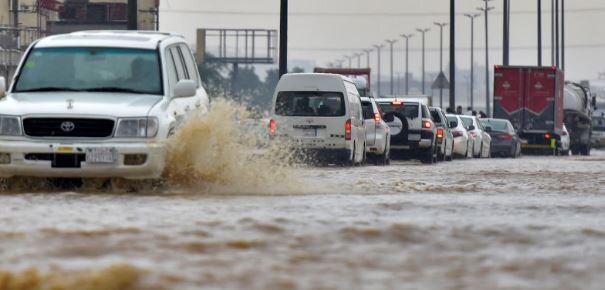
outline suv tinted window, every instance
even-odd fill
[[[380,103],[379,105],[382,110],[386,113],[397,112],[402,114],[407,117],[407,118],[412,119],[418,118],[419,114],[418,111],[419,109],[418,104],[408,103],[407,103],[400,105],[394,105],[390,103]]]
[[[432,110],[430,111],[431,115],[433,121],[438,124],[442,124],[443,122],[442,118],[438,110]]]
[[[373,106],[371,102],[362,102],[362,106],[364,119],[374,119],[374,115]]]
[[[345,105],[343,93],[333,92],[279,92],[277,98],[275,108],[275,114],[282,116],[303,116],[308,117],[312,116],[325,117],[345,116]]]

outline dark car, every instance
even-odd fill
[[[485,127],[487,133],[492,137],[491,148],[491,152],[492,156],[498,156],[515,158],[521,155],[521,140],[510,122],[505,119],[480,119],[481,124]]]

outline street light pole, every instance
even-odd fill
[[[390,46],[390,93],[392,97],[394,94],[394,56],[393,52],[394,44],[398,41],[396,40],[386,40],[386,41]]]
[[[490,118],[492,114],[491,112],[490,97],[490,92],[489,83],[490,85],[489,76],[489,22],[488,16],[489,12],[495,8],[488,6],[489,2],[494,0],[481,0],[485,2],[485,7],[479,8],[477,10],[484,12],[485,18],[485,72],[486,90],[485,88],[486,94],[486,113]]]
[[[381,49],[385,47],[384,45],[374,45],[375,50],[376,48],[377,54],[377,85],[376,83],[377,91],[377,97],[380,98],[381,96],[381,71]]]
[[[280,13],[280,42],[279,47],[280,45],[279,56],[279,77],[280,77],[287,73],[288,65],[287,61],[288,39],[288,0],[281,0]]]
[[[425,33],[431,30],[428,28],[424,29],[420,29],[420,28],[416,30],[422,34],[422,91],[423,95],[426,94],[425,78]]]
[[[564,72],[566,68],[565,65],[565,0],[561,0],[561,67]]]
[[[538,14],[538,41],[538,66],[541,67],[542,65],[542,51],[543,53],[542,44],[542,0],[538,0],[537,2],[538,8],[537,6]]]
[[[450,45],[449,49],[450,69],[449,73],[450,77],[449,96],[449,104],[452,109],[456,106],[456,0],[450,0]]]
[[[406,61],[405,68],[405,94],[409,96],[409,39],[413,37],[413,34],[404,34],[400,35],[405,39],[406,44],[405,45],[405,63]]]
[[[357,58],[357,68],[361,68],[361,56],[364,54],[360,53],[355,53],[353,56]]]
[[[508,67],[510,59],[510,0],[503,0],[503,17],[504,21],[503,26],[503,65]],[[487,6],[487,1],[486,4]]]
[[[440,28],[440,69],[439,74],[443,73],[443,28],[448,25],[444,21],[444,23],[435,22],[434,24]],[[440,107],[443,108],[443,88],[440,88]]]
[[[465,14],[465,16],[469,18],[471,21],[471,53],[470,84],[470,105],[472,111],[474,108],[474,26],[475,18],[476,18],[482,15],[480,14]]]

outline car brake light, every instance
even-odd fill
[[[463,132],[461,131],[453,131],[453,137],[456,138],[461,137],[463,136]]]
[[[552,138],[550,137],[552,137],[550,133],[546,133],[544,136],[546,140],[547,139],[548,140]]]
[[[398,100],[396,100],[392,102],[392,105],[395,106],[403,106],[403,102]]]
[[[502,135],[498,135],[498,138],[502,140],[509,141],[513,139],[513,135],[511,134],[500,134]]]
[[[431,129],[433,126],[433,122],[427,119],[423,119],[422,124],[422,128],[425,129]]]
[[[443,132],[444,134],[444,130],[440,128],[440,129],[437,130],[437,138],[442,139],[444,135]]]
[[[274,137],[276,133],[276,121],[273,119],[271,119],[269,123],[269,133],[270,137]]]
[[[349,141],[350,139],[351,141],[351,137],[352,127],[351,121],[352,120],[348,119],[345,124],[345,140]]]

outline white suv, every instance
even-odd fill
[[[114,31],[90,31],[47,37],[32,44],[23,57],[8,92],[4,91],[4,80],[0,79],[0,143],[0,177],[7,178],[18,176],[69,178],[104,178],[153,179],[161,176],[164,168],[166,141],[185,119],[188,111],[197,109],[208,111],[209,100],[203,87],[194,58],[184,38],[169,33]]]

